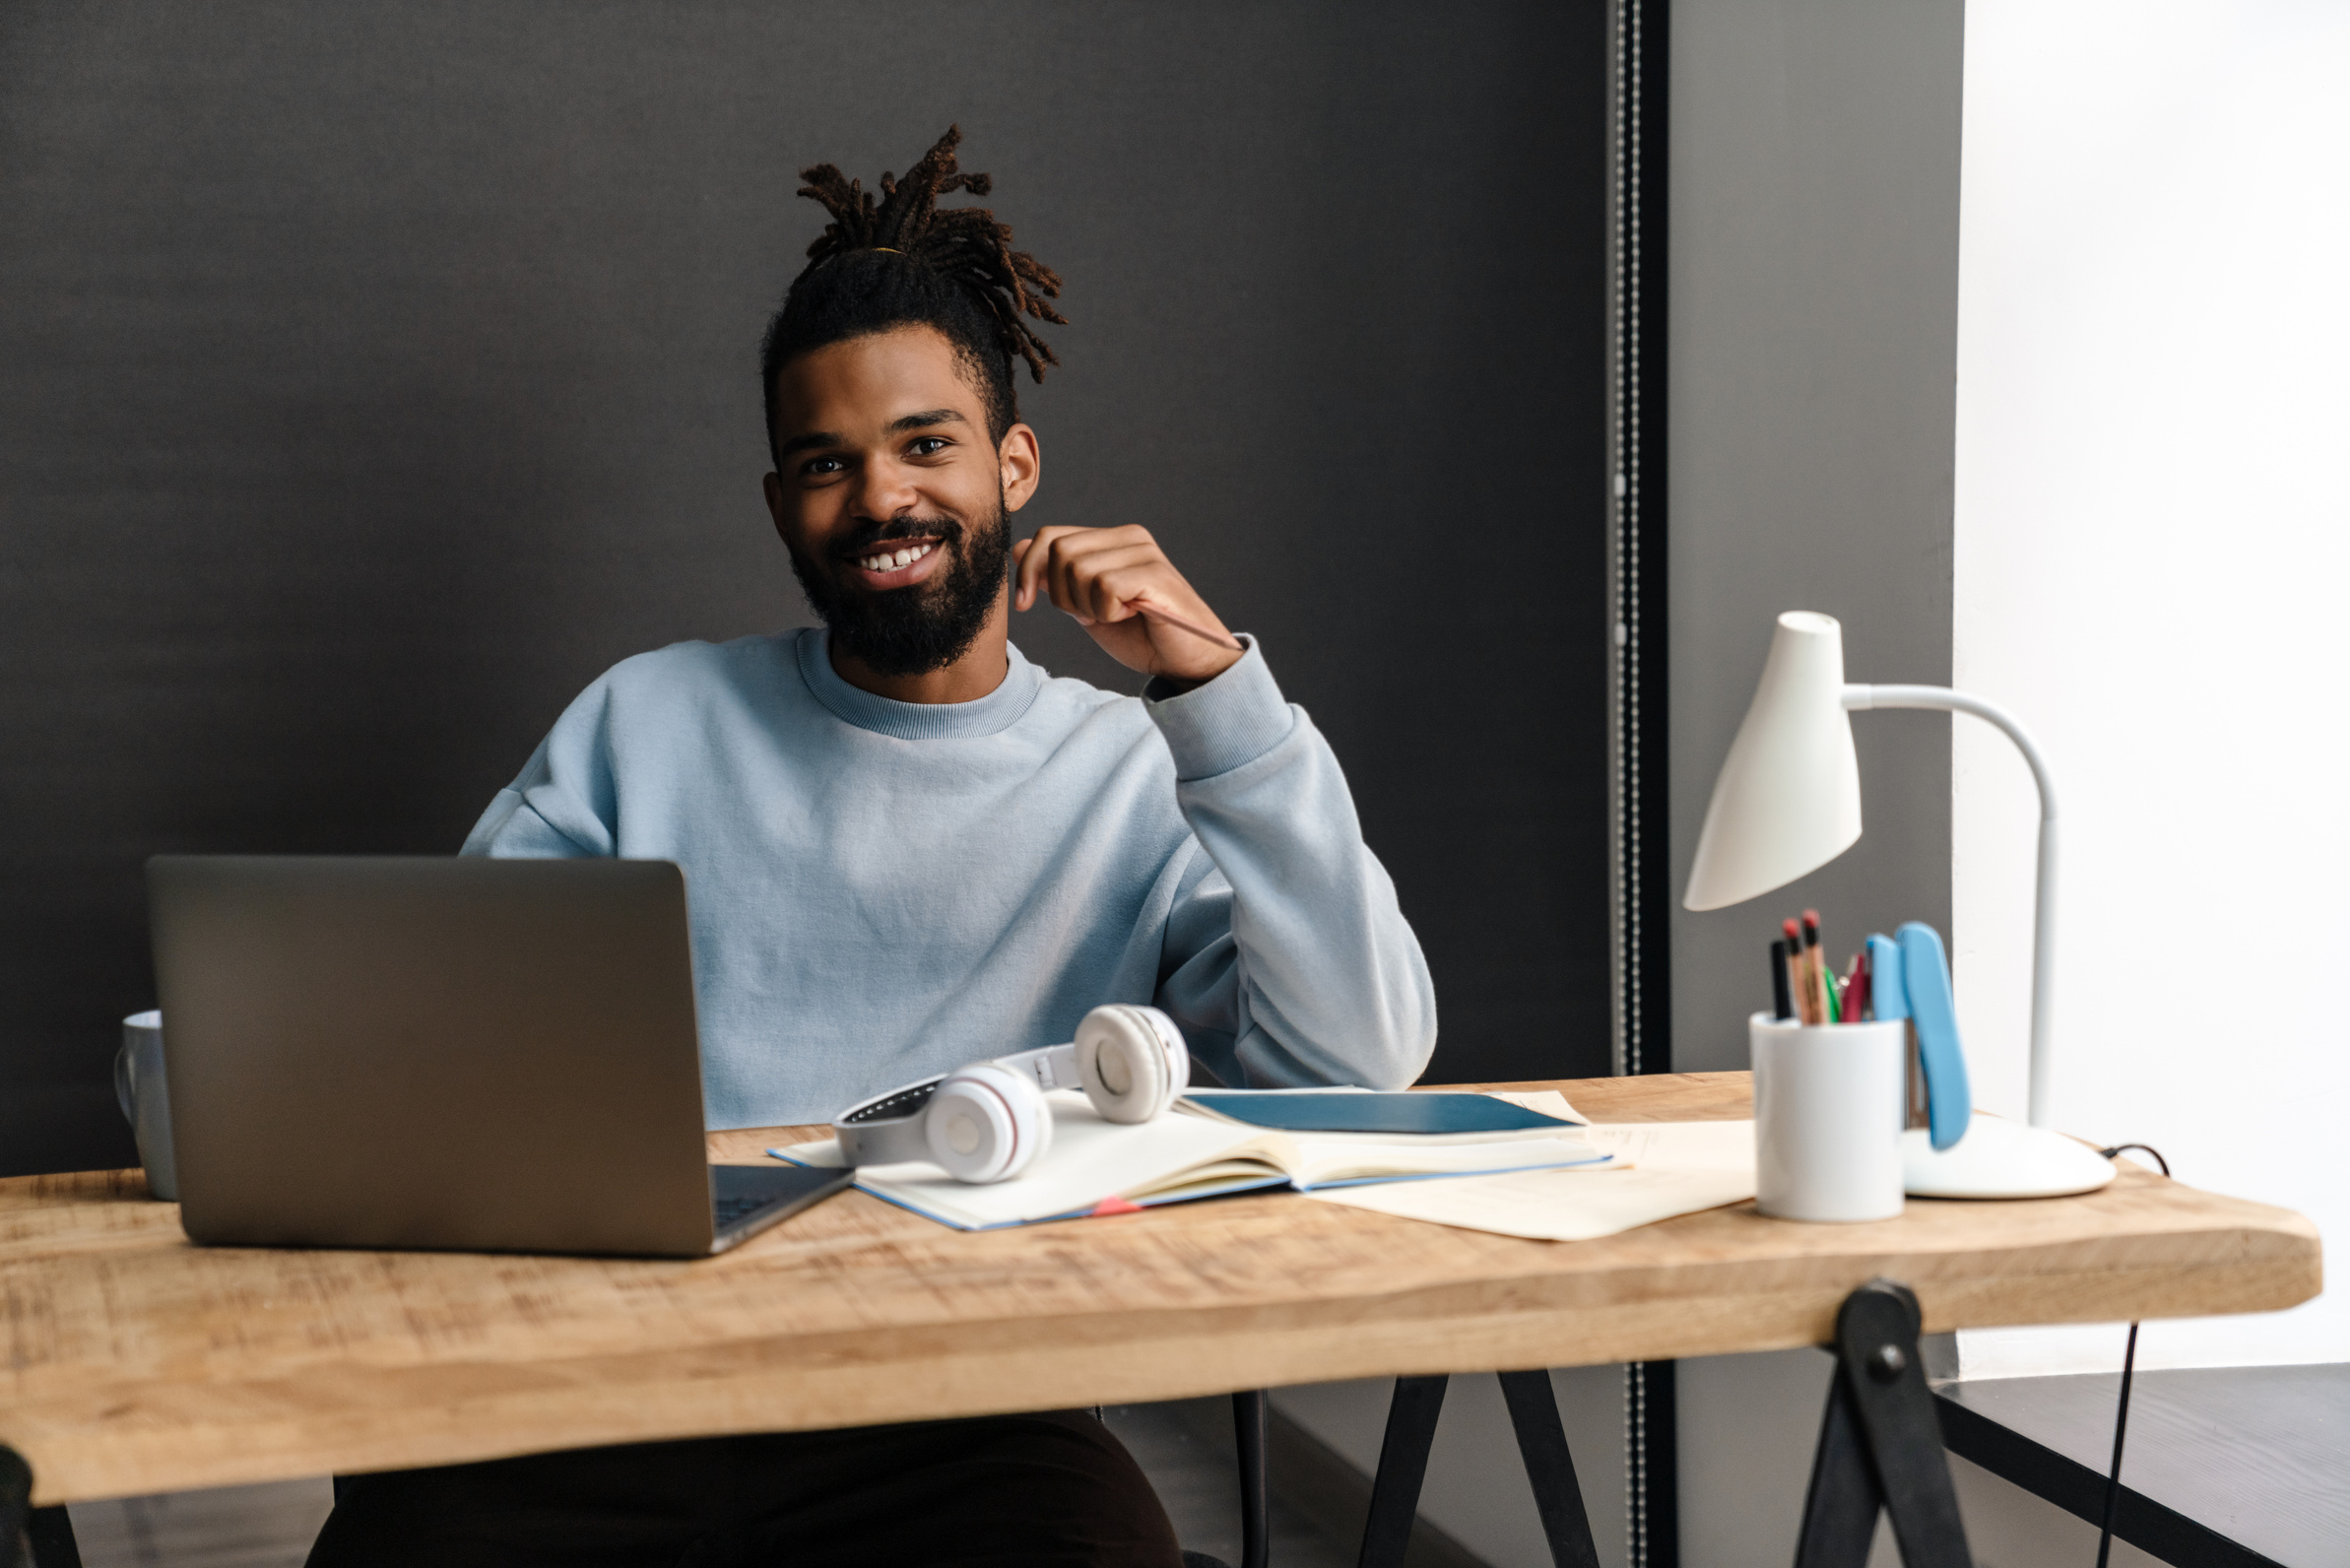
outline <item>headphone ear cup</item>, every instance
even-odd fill
[[[1136,1005],[1114,1004],[1095,1008],[1080,1021],[1076,1038],[1079,1076],[1092,1106],[1109,1121],[1132,1124],[1145,1122],[1164,1112],[1189,1081],[1189,1053],[1172,1019],[1158,1010]]]
[[[1167,1101],[1169,1105],[1189,1087],[1192,1061],[1187,1042],[1179,1027],[1168,1013],[1155,1008],[1139,1006],[1134,1010],[1143,1016],[1153,1029],[1165,1058],[1168,1084]]]
[[[994,1063],[980,1063],[951,1074],[935,1092],[924,1115],[923,1132],[932,1158],[957,1180],[984,1185],[1017,1176],[1050,1147],[1053,1125],[1049,1106],[1033,1079]]]

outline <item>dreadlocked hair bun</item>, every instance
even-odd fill
[[[799,196],[820,202],[831,220],[808,250],[809,259],[768,327],[761,355],[768,429],[773,445],[777,375],[793,358],[833,343],[908,325],[929,325],[947,337],[984,396],[993,439],[999,441],[1018,417],[1011,360],[1022,359],[1037,382],[1058,358],[1023,317],[1066,325],[1050,302],[1060,294],[1061,278],[1031,255],[1012,248],[1012,230],[984,207],[939,208],[940,199],[960,190],[983,197],[993,189],[991,176],[957,169],[959,127],[951,126],[901,179],[886,171],[880,178],[880,198],[827,163],[805,169]]]

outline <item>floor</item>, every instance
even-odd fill
[[[76,1505],[72,1514],[85,1568],[299,1568],[332,1501],[329,1482],[323,1478]],[[1227,1402],[1220,1400],[1111,1407],[1104,1416],[1151,1477],[1185,1546],[1237,1566],[1240,1560],[1237,1481]],[[1285,1568],[1345,1568],[1355,1558],[1351,1547],[1322,1535],[1276,1493],[1272,1520],[1273,1560]]]
[[[132,1498],[71,1507],[75,1533],[85,1568],[299,1568],[332,1504],[330,1482],[324,1477],[296,1481]]]

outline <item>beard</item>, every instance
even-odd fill
[[[977,637],[1007,580],[1011,522],[1001,498],[994,517],[970,528],[951,518],[900,517],[885,523],[869,521],[847,540],[834,559],[873,552],[891,540],[936,538],[947,560],[924,582],[874,594],[840,579],[832,560],[817,560],[787,540],[792,569],[811,605],[841,648],[879,675],[894,678],[916,676],[945,668],[963,656]]]

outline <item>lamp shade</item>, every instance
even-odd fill
[[[1826,615],[1791,611],[1780,616],[1768,658],[1750,705],[1718,776],[1703,827],[1683,904],[1690,910],[1710,910],[1740,902],[1786,884],[1836,858],[1861,834],[1860,780],[1849,717],[1843,704],[1844,669],[1840,622]]]

